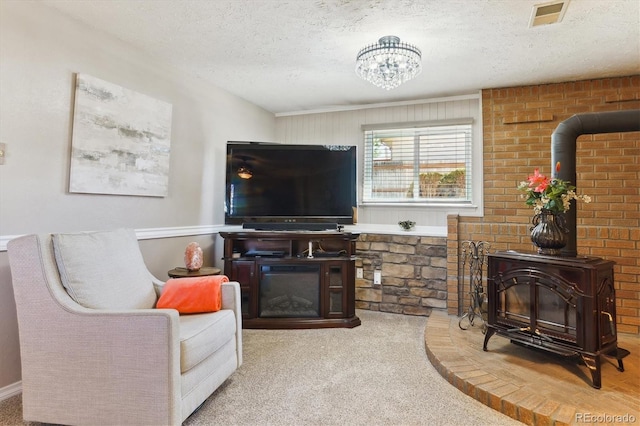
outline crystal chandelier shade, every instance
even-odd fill
[[[251,179],[253,174],[251,171],[251,170],[244,166],[241,166],[237,171],[238,176],[243,179]]]
[[[405,43],[401,43],[399,37],[393,36],[386,36],[379,39],[378,43],[364,48],[357,54],[356,69],[356,74],[365,80],[379,87],[389,90],[399,86],[399,85],[416,77],[422,71],[421,62],[421,52],[417,47]]]

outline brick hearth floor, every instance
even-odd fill
[[[632,352],[623,360],[625,372],[617,371],[617,360],[604,357],[602,363],[602,386],[599,390],[591,387],[591,375],[579,357],[563,357],[516,345],[503,337],[494,334],[489,341],[487,353],[482,350],[484,336],[477,322],[466,330],[460,330],[457,317],[434,311],[428,320],[425,330],[425,344],[428,357],[440,374],[458,389],[490,407],[528,425],[603,424],[640,424],[640,336],[624,334],[618,335],[618,346]]]

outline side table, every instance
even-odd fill
[[[214,267],[202,267],[196,271],[190,271],[184,267],[177,267],[167,272],[170,278],[198,277],[214,275],[217,275],[221,273],[221,269]]]

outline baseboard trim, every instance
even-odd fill
[[[226,226],[223,225],[203,225],[199,226],[170,227],[158,228],[150,228],[136,229],[135,231],[139,240],[153,239],[177,237],[198,235],[213,234],[218,232]],[[22,235],[6,235],[4,236],[0,236],[0,251],[7,251],[7,242]]]
[[[2,388],[0,388],[0,402],[10,398],[19,394],[22,392],[22,386],[21,381],[9,385]]]

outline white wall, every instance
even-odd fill
[[[79,231],[126,227],[139,229],[223,224],[225,145],[227,140],[275,140],[275,119],[273,114],[215,87],[207,86],[157,62],[116,39],[90,29],[36,2],[1,0],[0,8],[0,141],[8,146],[5,164],[0,166],[0,237],[30,233]],[[173,107],[169,195],[163,198],[80,194],[69,194],[68,186],[73,109],[74,81],[75,73],[85,73],[170,103]],[[20,380],[18,334],[7,252],[0,252],[0,396],[2,388]],[[147,240],[142,244],[144,257],[153,273],[164,275],[179,262],[188,239]],[[197,238],[207,253],[213,252],[214,236]]]
[[[410,219],[416,222],[419,227],[446,227],[446,215],[456,213],[466,216],[480,216],[483,211],[482,182],[482,122],[480,93],[465,96],[365,107],[343,111],[318,112],[303,114],[279,115],[276,119],[276,140],[291,144],[333,144],[356,145],[358,152],[358,224],[392,225],[396,230],[398,221]],[[472,172],[472,179],[479,184],[474,186],[474,205],[468,207],[434,206],[364,206],[360,204],[362,197],[363,165],[363,150],[364,140],[361,125],[445,120],[446,119],[473,118],[473,154],[475,167]]]

